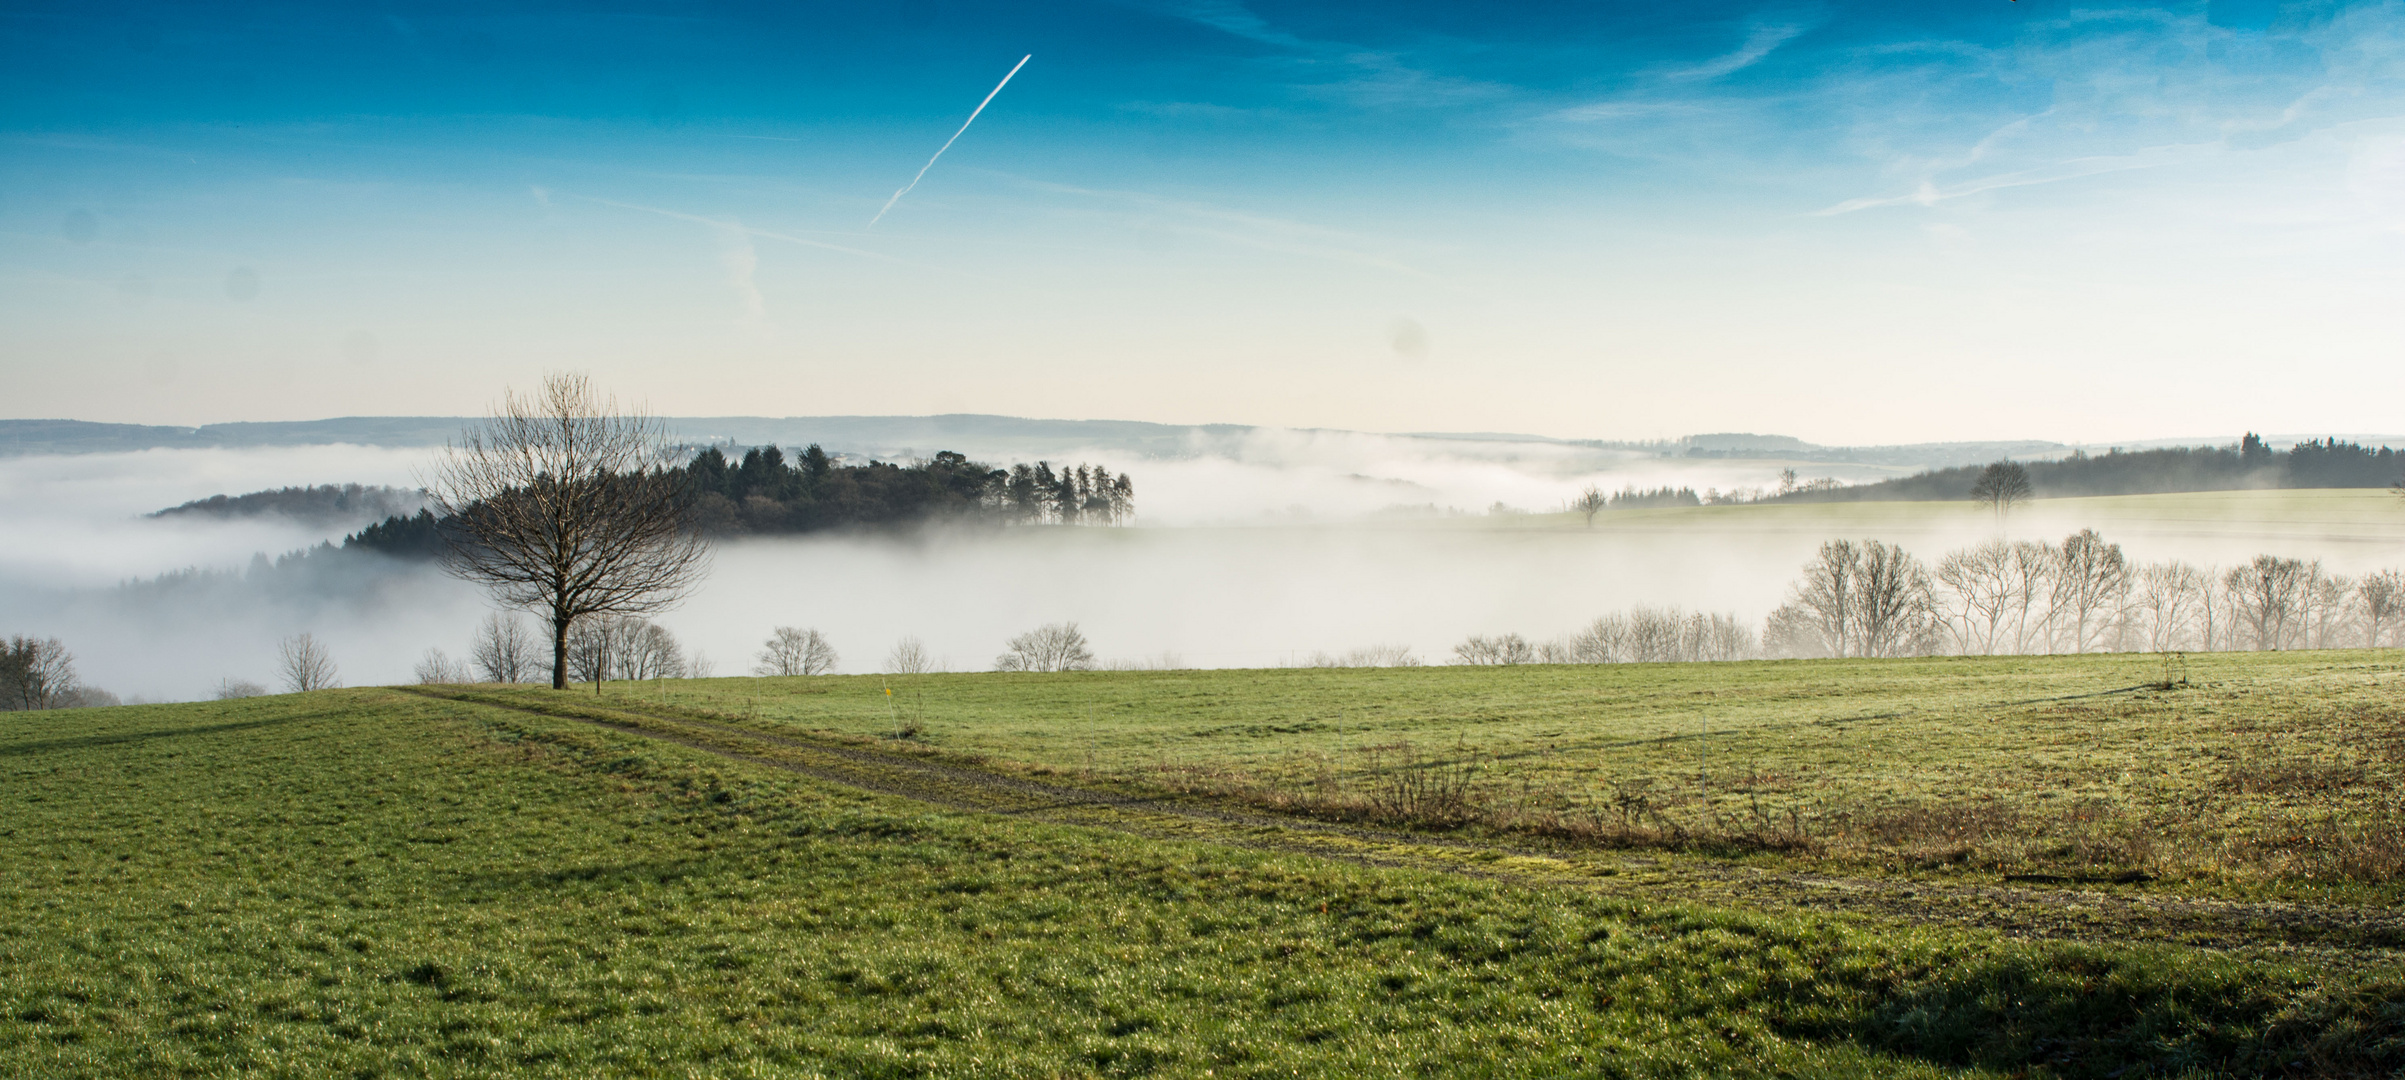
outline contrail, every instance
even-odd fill
[[[961,127],[930,159],[906,186],[896,192],[872,219],[868,227],[872,228],[893,205],[913,188],[940,157],[967,129],[974,120],[1017,72],[1032,58],[1032,54],[1026,54],[1004,77],[971,114]]]

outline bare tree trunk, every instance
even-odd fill
[[[555,605],[552,619],[554,631],[552,639],[553,649],[552,688],[556,690],[566,690],[568,673],[567,662],[568,634],[571,618],[564,610]]]

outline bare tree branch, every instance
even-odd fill
[[[492,416],[449,448],[428,483],[448,546],[446,565],[455,575],[489,588],[504,604],[548,613],[552,629],[554,689],[567,685],[569,630],[579,618],[596,615],[637,615],[665,609],[680,600],[706,568],[708,549],[692,522],[682,481],[666,467],[664,430],[646,414],[620,414],[613,399],[600,398],[582,374],[554,374],[531,396],[508,391]]]

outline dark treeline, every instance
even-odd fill
[[[1697,506],[1702,505],[1703,499],[1690,487],[1673,488],[1666,486],[1657,489],[1645,490],[1626,488],[1609,498],[1609,509],[1637,509]]]
[[[2405,454],[2387,447],[2372,448],[2334,440],[2300,442],[2287,451],[2278,451],[2250,432],[2238,444],[2219,447],[2189,447],[2110,452],[2093,456],[2078,451],[2064,460],[2024,462],[2032,496],[2040,498],[2277,488],[2376,488],[2396,484],[2405,473]],[[1786,501],[1937,501],[1966,499],[1983,466],[1974,465],[1930,471],[1871,484],[1805,489],[1774,497]]]
[[[148,514],[155,519],[175,516],[246,517],[275,514],[306,522],[352,520],[406,515],[426,503],[424,492],[390,487],[349,484],[282,488],[233,496],[219,494]]]
[[[719,535],[797,533],[839,528],[890,526],[935,521],[964,521],[1003,524],[1118,524],[1133,517],[1133,487],[1130,478],[1102,467],[1081,465],[1054,470],[1048,462],[997,469],[953,452],[938,452],[932,459],[904,464],[871,461],[862,465],[839,465],[814,443],[789,464],[778,447],[752,448],[735,462],[715,447],[703,450],[683,469],[695,499],[695,512],[705,531]]]
[[[836,529],[889,527],[941,521],[1009,525],[1038,524],[1115,525],[1133,518],[1132,479],[1101,466],[1078,465],[1055,470],[1047,461],[996,469],[953,452],[939,452],[932,459],[904,464],[873,461],[859,465],[840,464],[814,444],[789,462],[779,447],[752,448],[735,461],[716,447],[704,449],[678,471],[686,478],[696,520],[708,535],[791,534]],[[426,510],[409,517],[394,516],[347,536],[340,547],[412,559],[438,557],[445,545],[441,522]]]

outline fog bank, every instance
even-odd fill
[[[1731,612],[1752,623],[1781,601],[1801,564],[1822,541],[1841,536],[1899,541],[1927,561],[1998,532],[1995,519],[1964,506],[1920,503],[1778,505],[1605,512],[1589,530],[1574,516],[1376,514],[1389,506],[1543,505],[1550,494],[1601,475],[1664,477],[1639,460],[1624,474],[1595,474],[1549,451],[1510,461],[1482,454],[1387,456],[1379,445],[1311,439],[1266,446],[1244,457],[1146,463],[1138,478],[1142,526],[749,539],[720,545],[710,574],[685,605],[656,617],[725,675],[743,673],[774,626],[816,627],[832,639],[846,672],[876,671],[897,639],[915,635],[952,670],[986,669],[1011,635],[1045,622],[1078,621],[1102,659],[1209,667],[1272,666],[1373,645],[1403,645],[1438,663],[1469,633],[1551,637],[1636,603]],[[140,514],[203,496],[317,482],[410,483],[425,451],[317,448],[0,458],[0,631],[65,638],[89,684],[158,701],[202,697],[223,677],[272,683],[275,642],[305,630],[327,641],[349,685],[401,682],[428,646],[461,656],[486,605],[481,594],[427,566],[357,556],[307,576],[256,572],[253,562],[333,537],[277,518],[152,520]],[[2381,491],[2334,500],[2313,492],[2042,501],[2010,518],[2007,535],[2048,540],[2094,526],[2140,561],[2174,558],[2225,566],[2263,552],[2325,560],[2339,573],[2398,565],[2405,504]],[[1363,508],[1352,521],[1289,513],[1288,499]],[[188,567],[210,572],[160,583],[155,576]]]

